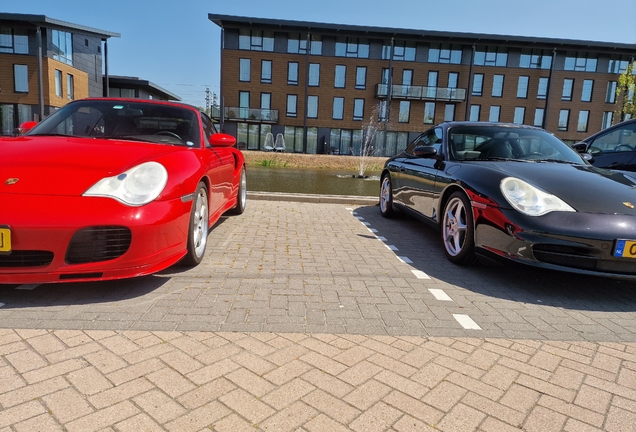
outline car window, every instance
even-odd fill
[[[47,118],[31,130],[27,135],[61,135],[91,138],[134,140],[162,144],[194,146],[200,142],[200,135],[198,118],[195,111],[183,107],[164,104],[159,104],[142,101],[110,100],[85,100],[70,103]]]
[[[425,132],[419,136],[406,148],[405,153],[412,154],[415,147],[420,146],[432,146],[436,148],[439,155],[442,151],[442,139],[443,133],[442,128],[436,127]]]
[[[577,153],[553,135],[540,129],[492,125],[467,125],[455,126],[449,129],[449,151],[451,160],[521,160],[544,161],[576,163],[584,163]]]
[[[200,115],[203,127],[204,133],[204,140],[206,148],[211,146],[209,142],[209,137],[217,132],[216,128],[214,124],[210,118],[204,113],[200,111]]]
[[[631,123],[613,130],[599,136],[592,141],[587,151],[593,154],[620,151],[627,151],[636,149],[636,123]]]

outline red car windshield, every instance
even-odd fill
[[[174,145],[200,146],[200,130],[197,112],[181,107],[137,101],[106,100],[85,100],[70,103],[40,123],[29,132],[26,136],[49,135],[59,135],[92,138],[132,140]]]

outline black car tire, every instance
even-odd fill
[[[444,208],[441,223],[441,237],[447,259],[456,264],[463,265],[469,265],[473,264],[478,260],[475,254],[474,231],[474,227],[472,209],[470,202],[465,193],[461,192],[454,192],[449,198]]]
[[[190,218],[187,242],[187,253],[182,260],[182,264],[188,266],[196,266],[201,262],[204,256],[207,243],[207,239],[209,227],[209,206],[207,189],[204,183],[200,182],[198,186],[193,200]]]
[[[246,176],[245,169],[243,166],[241,169],[239,184],[239,188],[237,192],[237,202],[235,206],[231,209],[227,211],[228,214],[233,215],[240,215],[245,211],[246,205],[247,190],[246,187]]]
[[[381,215],[386,218],[394,217],[396,213],[393,207],[392,187],[390,175],[386,174],[382,176],[380,192],[379,200],[379,204]]]

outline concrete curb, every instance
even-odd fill
[[[328,195],[308,194],[290,193],[266,192],[248,191],[247,194],[248,199],[256,200],[279,201],[287,201],[313,203],[329,203],[346,204],[369,205],[376,205],[380,202],[378,197],[355,196],[337,195]]]

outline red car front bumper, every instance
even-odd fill
[[[106,280],[132,277],[150,274],[166,268],[180,260],[186,254],[191,202],[178,199],[167,201],[156,201],[140,207],[130,207],[110,198],[92,197],[38,196],[3,194],[0,198],[0,226],[9,227],[11,240],[11,252],[0,254],[0,283],[7,284],[41,283]],[[127,244],[119,246],[126,251],[114,258],[104,258],[107,254],[92,251],[96,257],[69,261],[68,251],[74,235],[80,231],[88,229],[99,231],[101,226],[129,233]],[[53,255],[45,264],[18,259],[17,255]],[[99,238],[99,245],[107,245],[109,239]],[[85,235],[83,248],[92,247]]]

